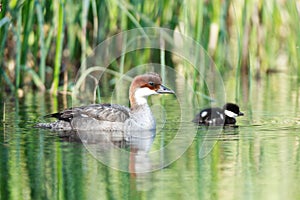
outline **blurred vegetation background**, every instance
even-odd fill
[[[156,0],[152,1],[132,0],[56,0],[52,1],[42,0],[0,0],[2,6],[0,14],[0,71],[1,81],[0,92],[14,92],[20,95],[29,89],[48,91],[55,93],[71,90],[73,81],[83,59],[90,54],[95,46],[113,35],[129,29],[145,27],[163,27],[178,31],[193,38],[202,45],[213,59],[222,75],[229,75],[237,80],[237,84],[244,81],[246,85],[254,78],[260,79],[271,73],[284,72],[299,79],[300,73],[300,1],[296,0],[190,0]],[[112,70],[122,73],[126,72],[137,62],[141,62],[137,57],[147,63],[148,59],[155,60],[155,54],[149,54],[143,57],[133,53],[128,56],[122,69],[116,64],[111,66]],[[176,67],[176,63],[166,51],[166,62],[169,66]],[[184,73],[193,74],[189,68]],[[237,87],[237,91],[244,88]]]

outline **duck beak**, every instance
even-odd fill
[[[156,92],[160,94],[174,94],[176,93],[172,90],[168,88],[163,85],[160,85],[160,87]]]
[[[238,116],[244,116],[244,114],[245,113],[239,112]]]

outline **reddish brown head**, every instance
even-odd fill
[[[162,80],[159,74],[153,73],[146,73],[148,74],[139,75],[134,78],[131,84],[129,92],[130,99],[131,105],[132,107],[138,105],[147,104],[147,97],[154,94],[164,94],[168,93],[170,94],[174,94],[174,91],[162,85]]]

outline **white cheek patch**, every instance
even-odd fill
[[[239,115],[231,111],[227,110],[224,111],[224,112],[226,116],[233,118],[237,117]]]
[[[154,90],[152,90],[147,87],[142,87],[144,88],[138,88],[135,92],[135,97],[139,98],[140,97],[145,97],[155,94],[159,94]]]
[[[217,113],[222,120],[224,119],[224,117],[222,113],[218,112]]]
[[[207,116],[208,112],[207,111],[203,111],[202,113],[201,111],[201,117],[203,118]]]
[[[147,97],[154,94],[159,94],[156,91],[152,90],[147,87],[143,87],[145,88],[139,88],[136,90],[134,95],[136,102],[138,105],[147,104]]]

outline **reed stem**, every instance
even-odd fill
[[[58,4],[58,18],[57,31],[56,46],[55,63],[53,77],[52,92],[55,96],[57,94],[59,83],[59,78],[61,66],[61,62],[63,46],[64,28],[64,0],[60,0]]]
[[[38,21],[39,29],[39,35],[40,35],[39,39],[41,56],[39,66],[39,75],[41,80],[43,84],[45,84],[46,70],[46,54],[45,41],[44,24],[44,18],[42,10],[42,7],[39,1],[37,1],[36,4],[36,9]]]
[[[19,13],[17,20],[17,28],[16,33],[17,37],[16,44],[16,59],[15,76],[15,85],[16,89],[19,89],[20,85],[21,73],[21,45],[22,27],[22,8],[21,10],[20,8]]]

